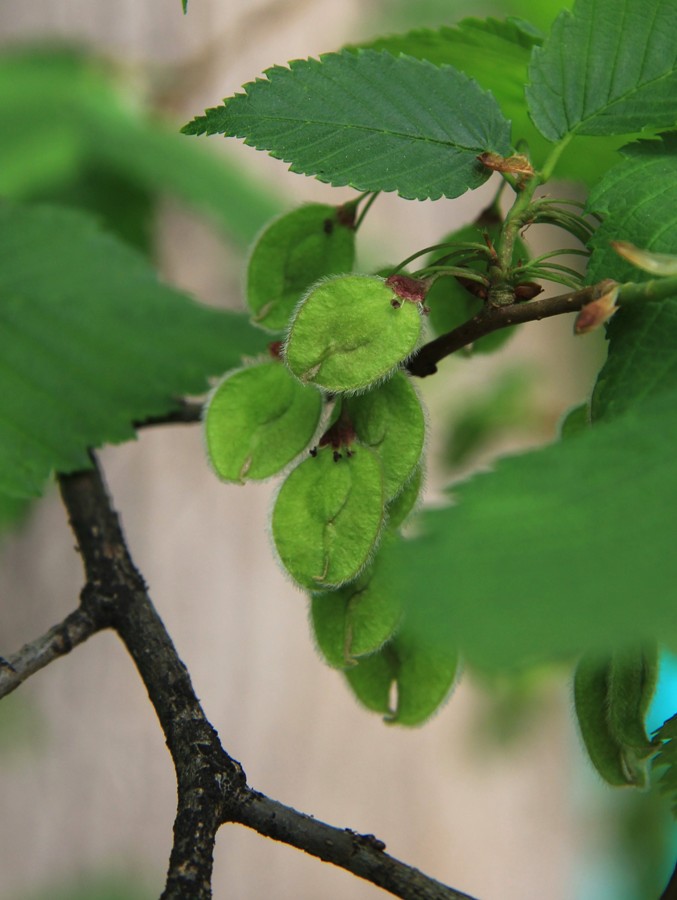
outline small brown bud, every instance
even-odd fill
[[[465,278],[464,276],[456,275],[455,277],[458,283],[471,294],[481,300],[486,300],[488,296],[488,289],[484,284],[469,278]]]
[[[575,334],[585,334],[597,329],[612,317],[617,310],[616,301],[620,286],[615,285],[600,297],[582,307],[575,320],[574,329]]]
[[[535,282],[522,282],[514,287],[515,301],[527,301],[532,299],[542,292],[544,288]]]
[[[611,246],[619,255],[641,270],[660,276],[672,276],[677,275],[677,255],[670,254],[656,253],[639,248],[629,242],[623,241],[612,241]]]
[[[506,158],[496,153],[490,152],[484,152],[477,157],[482,164],[491,170],[518,176],[522,178],[530,177],[534,175],[534,170],[530,162],[526,156],[522,154],[516,154]]]

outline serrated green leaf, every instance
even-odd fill
[[[298,306],[291,323],[284,353],[287,365],[302,382],[314,384],[333,393],[356,391],[368,387],[389,374],[412,353],[418,341],[421,329],[421,315],[416,303],[405,302],[395,309],[392,304],[397,300],[396,292],[379,276],[352,275],[329,278],[315,285]]]
[[[612,250],[610,241],[619,237],[650,250],[665,253],[677,253],[677,135],[665,135],[662,140],[637,142],[623,149],[625,159],[606,176],[590,197],[588,208],[604,217],[592,240],[592,254],[586,278],[590,284],[609,276],[619,281],[644,281],[650,277],[625,261]],[[642,402],[653,393],[672,388],[677,382],[677,357],[674,352],[677,341],[677,297],[661,301],[628,304],[622,307],[608,324],[609,355],[596,384],[592,407],[593,419],[613,417]]]
[[[0,491],[13,496],[37,495],[51,470],[66,472],[89,465],[88,448],[134,437],[133,421],[173,410],[177,396],[205,391],[208,377],[232,367],[243,354],[260,350],[260,338],[242,316],[202,307],[160,282],[144,259],[125,245],[100,230],[94,221],[76,212],[47,207],[24,207],[5,202],[0,209]]]
[[[587,212],[601,216],[602,220],[590,242],[591,254],[585,280],[592,284],[604,278],[613,278],[620,281],[643,281],[650,277],[620,257],[613,249],[611,241],[621,239],[651,251],[670,254],[677,252],[677,134],[664,134],[658,139],[638,141],[621,148],[622,160],[610,170],[591,193],[587,205]]]
[[[308,287],[323,276],[346,273],[352,270],[355,252],[355,230],[341,221],[337,207],[322,204],[308,204],[297,208],[272,222],[258,238],[249,260],[247,272],[247,302],[254,315],[253,320],[261,326],[274,331],[285,330],[296,306]]]
[[[261,480],[279,472],[307,447],[316,431],[322,414],[322,397],[317,390],[302,386],[279,361],[241,368],[227,375],[210,397],[205,415],[205,434],[209,458],[218,476],[223,480],[243,483],[247,480]]]
[[[282,564],[300,586],[312,591],[338,587],[356,577],[367,563],[379,537],[383,521],[384,506],[381,467],[377,456],[365,447],[357,447],[352,456],[335,461],[329,448],[319,450],[315,458],[309,457],[292,471],[281,487],[274,506],[272,518],[273,539]]]
[[[388,381],[365,393],[345,400],[346,412],[352,423],[359,442],[376,452],[380,460],[383,472],[385,501],[389,502],[396,497],[411,477],[420,460],[425,440],[425,417],[419,398],[408,377],[402,372],[397,372]]]
[[[264,72],[265,78],[245,85],[245,93],[226,99],[221,107],[211,109],[184,127],[184,134],[220,134],[245,138],[247,143],[291,164],[291,170],[338,186],[349,185],[363,191],[396,191],[407,199],[455,197],[485,182],[489,172],[477,162],[477,154],[489,150],[507,155],[510,148],[510,127],[492,96],[452,67],[439,68],[424,61],[371,51],[343,51],[313,59],[292,61],[287,68],[275,67]]]
[[[311,603],[311,619],[318,646],[329,664],[338,668],[345,668],[354,664],[355,660],[379,649],[393,634],[401,618],[401,606],[392,587],[389,568],[383,565],[381,556],[377,554],[374,560],[357,579],[335,591],[312,594]]]
[[[459,646],[469,660],[492,670],[578,654],[586,647],[608,648],[660,635],[667,644],[677,644],[677,624],[674,613],[674,585],[677,580],[677,560],[672,547],[677,497],[677,471],[673,461],[677,436],[677,392],[673,388],[610,422],[601,423],[569,441],[500,462],[493,473],[480,475],[454,489],[455,507],[425,512],[420,537],[406,543],[390,558],[409,618],[424,635]]]
[[[379,651],[358,661],[357,665],[347,670],[345,674],[350,686],[359,700],[368,708],[384,714],[389,723],[411,726],[420,725],[434,713],[448,696],[458,673],[458,657],[455,652],[440,649],[439,645],[423,641],[405,627]],[[395,690],[394,703],[391,707],[391,696]]]
[[[560,14],[543,46],[534,48],[526,94],[530,112],[535,124],[549,141],[558,141],[572,134],[598,135],[627,134],[649,128],[672,127],[677,121],[677,46],[674,39],[677,15],[673,0],[577,0],[571,13],[565,11]]]
[[[482,20],[472,18],[462,20],[453,26],[430,30],[419,29],[403,34],[384,37],[360,46],[366,49],[385,50],[395,55],[403,53],[418,59],[424,59],[436,65],[451,65],[477,81],[481,87],[492,92],[506,118],[511,121],[513,142],[526,141],[531,159],[538,167],[544,163],[552,148],[531,121],[525,100],[524,91],[532,48],[542,42],[540,34],[531,30],[527,23],[514,19],[502,21],[490,18]],[[591,139],[583,137],[573,139],[558,161],[556,171],[558,177],[594,184],[616,160],[615,151],[620,143],[618,138]],[[540,4],[538,12],[542,14],[543,8]]]
[[[235,162],[227,162],[177,134],[174,125],[151,117],[136,103],[129,103],[127,89],[116,89],[116,76],[101,63],[71,50],[12,49],[0,57],[0,195],[20,199],[55,199],[70,192],[76,201],[92,207],[92,198],[84,192],[100,179],[111,180],[154,196],[171,194],[208,213],[232,238],[244,245],[251,241],[264,222],[280,211],[280,203],[269,190],[262,191]],[[98,212],[108,214],[106,205]]]

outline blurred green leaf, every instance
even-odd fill
[[[530,397],[533,380],[526,371],[516,370],[503,373],[495,384],[481,396],[475,397],[454,414],[448,428],[448,436],[445,448],[445,461],[453,467],[461,465],[490,442],[508,429],[524,427],[533,423],[535,416]]]
[[[677,391],[673,388],[621,417],[593,428],[566,442],[499,462],[492,473],[479,475],[454,489],[455,507],[427,511],[422,517],[420,537],[405,543],[390,559],[408,614],[424,636],[460,646],[469,660],[489,669],[508,668],[575,655],[587,647],[604,648],[661,635],[668,644],[677,645],[677,624],[674,613],[674,585],[677,580],[677,559],[672,549],[677,493],[677,469],[674,464],[674,447],[677,440]]]
[[[11,50],[0,56],[0,195],[16,198],[44,198],[71,191],[82,198],[83,172],[90,187],[95,177],[127,184],[136,191],[156,195],[173,195],[209,214],[232,238],[244,245],[250,241],[263,223],[280,209],[270,190],[261,191],[237,164],[224,160],[182,137],[171,126],[142,110],[127,97],[116,76],[102,64],[76,51],[43,48]]]
[[[0,205],[0,491],[18,497],[39,494],[50,471],[70,471],[89,464],[88,448],[134,437],[133,421],[173,410],[178,395],[205,392],[208,376],[217,375],[239,363],[241,355],[261,350],[261,338],[243,316],[203,307],[161,283],[144,259],[124,244],[102,231],[84,214],[52,207],[26,207],[6,202]]]

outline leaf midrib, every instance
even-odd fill
[[[453,143],[449,140],[442,140],[426,136],[409,134],[404,132],[386,130],[368,126],[320,120],[313,120],[296,118],[289,116],[277,116],[257,113],[257,120],[267,120],[278,123],[292,123],[297,126],[319,126],[334,129],[353,129],[357,131],[363,131],[369,134],[393,137],[406,140],[435,144],[452,149],[463,150],[474,153],[480,149],[486,149],[486,145],[467,146],[462,143]],[[234,137],[252,139],[249,135],[233,133]]]

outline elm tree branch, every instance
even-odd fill
[[[61,492],[83,561],[87,579],[83,592],[83,604],[94,604],[125,644],[136,665],[161,724],[177,774],[178,804],[166,885],[161,900],[202,900],[211,897],[214,837],[221,824],[238,823],[343,868],[405,900],[473,900],[468,895],[447,887],[384,853],[384,844],[375,838],[332,827],[270,799],[247,786],[243,768],[224,751],[214,727],[208,721],[195,694],[188,673],[150,599],[144,583],[131,558],[100,473],[93,458],[94,469],[60,477]]]
[[[602,285],[608,290],[612,282],[606,281],[583,289],[552,297],[501,306],[486,305],[476,316],[449,332],[424,345],[418,353],[408,362],[406,367],[410,374],[423,378],[437,372],[437,363],[447,356],[493,332],[513,325],[577,311],[603,294]]]
[[[500,306],[487,305],[474,317],[453,330],[424,345],[406,366],[410,374],[420,377],[432,376],[437,370],[437,363],[460,349],[497,330],[513,325],[578,311],[609,291],[617,283],[610,279],[606,279],[596,284],[560,295]],[[618,304],[659,300],[677,296],[677,277],[665,277],[637,283],[631,282],[619,285]]]
[[[174,837],[163,900],[211,898],[214,839],[219,826],[228,816],[226,800],[232,802],[245,785],[244,773],[238,763],[223,752],[217,735],[205,716],[195,695],[189,676],[149,598],[146,587],[129,554],[117,516],[111,505],[97,465],[93,469],[62,476],[60,482],[61,492],[84,564],[87,580],[82,596],[95,595],[109,610],[111,624],[125,644],[137,667],[159,719],[176,771],[178,791],[178,806],[174,826]]]

